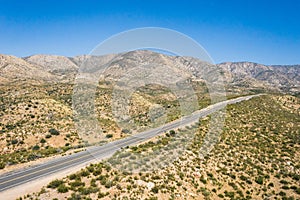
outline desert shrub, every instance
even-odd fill
[[[173,130],[170,130],[169,133],[172,137],[173,136],[177,133]]]
[[[293,174],[292,178],[297,181],[299,181],[300,179],[300,175],[298,174]]]
[[[280,183],[285,185],[288,184],[288,181],[284,180],[280,180]]]
[[[58,186],[57,191],[60,193],[64,193],[68,192],[68,187],[65,186],[65,184],[62,184]]]
[[[98,194],[98,198],[102,198],[108,195],[106,194],[108,193],[105,193],[99,192]]]
[[[289,186],[285,185],[281,187],[283,188],[282,189],[286,190],[290,189]]]
[[[281,196],[286,196],[286,193],[282,191],[280,191],[279,194]]]
[[[112,138],[113,136],[113,134],[108,134],[107,133],[106,138]]]
[[[80,179],[80,176],[76,174],[71,174],[69,177],[70,180]]]
[[[5,167],[5,163],[4,162],[0,162],[0,169],[4,169]]]
[[[290,186],[290,189],[296,190],[298,188],[295,186]]]
[[[130,130],[126,129],[122,129],[122,133],[129,134],[130,132]]]
[[[18,143],[18,140],[17,139],[13,139],[12,141],[11,139],[11,144],[13,144],[13,145]]]
[[[156,193],[158,193],[159,190],[157,186],[154,186],[151,190],[151,192]]]
[[[247,177],[243,175],[241,175],[240,178],[241,180],[246,181],[247,179]]]
[[[86,167],[87,170],[92,173],[94,170],[95,170],[93,165],[89,165],[91,166]]]
[[[82,193],[80,194],[87,195],[91,193],[97,193],[99,190],[99,188],[95,187],[90,187],[86,188],[83,188],[80,192]]]
[[[272,182],[267,185],[270,187],[274,187],[274,184]]]
[[[47,186],[47,188],[56,188],[62,184],[63,184],[63,181],[61,180],[56,179],[56,180],[51,181]]]
[[[206,182],[208,181],[204,178],[203,174],[200,178],[200,181],[204,184],[208,183]]]
[[[66,200],[81,200],[82,199],[81,195],[74,193],[73,194],[72,192],[71,197],[70,197]]]
[[[88,170],[82,170],[80,173],[81,176],[85,177],[91,174],[90,173]]]
[[[34,160],[38,158],[38,156],[34,154],[30,154],[27,156],[27,160],[30,161]]]
[[[32,147],[32,150],[39,150],[40,149],[39,145],[36,145]]]
[[[43,137],[40,141],[40,143],[46,143],[46,141]]]
[[[101,169],[97,169],[93,171],[93,175],[96,176],[101,174],[102,170]]]
[[[231,192],[225,191],[224,194],[225,192],[225,196],[230,198],[233,199],[235,194],[233,193],[235,192]]]
[[[263,184],[263,178],[264,177],[260,176],[256,178],[255,182],[259,184]]]
[[[200,190],[202,193],[202,195],[206,197],[210,195],[210,193],[206,188],[202,187],[201,186]]]
[[[78,180],[75,181],[68,184],[72,187],[86,186],[85,185],[85,183]]]
[[[60,134],[59,131],[55,130],[57,129],[51,128],[49,131],[50,134],[53,135],[59,135]]]

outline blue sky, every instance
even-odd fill
[[[300,1],[294,0],[277,1],[273,0],[238,0],[219,1],[215,0],[199,1],[160,1],[156,0],[148,1],[96,1],[88,0],[82,1],[74,0],[64,1],[48,0],[38,1],[28,0],[24,1],[12,0],[0,0],[0,53],[18,56],[26,56],[34,54],[52,54],[70,56],[87,54],[98,44],[112,35],[133,28],[153,26],[173,29],[192,37],[206,49],[216,63],[228,61],[250,61],[265,64],[300,64]]]

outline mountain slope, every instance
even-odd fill
[[[27,62],[23,59],[12,56],[4,55],[0,55],[0,84],[4,84],[9,83],[24,81],[24,80],[31,81],[39,81],[37,82],[44,81],[50,81],[57,80],[58,77],[44,70],[40,67],[36,65]]]
[[[102,56],[92,56],[86,55],[70,58],[62,56],[46,55],[35,55],[23,58],[19,58],[12,56],[0,55],[0,76],[1,84],[16,82],[20,80],[26,81],[53,82],[73,82],[77,72],[81,65],[87,60],[89,66],[97,67],[110,62],[109,66],[105,73],[106,77],[113,79],[118,79],[123,75],[133,68],[145,65],[157,64],[167,66],[175,70],[179,73],[186,74],[185,71],[188,70],[192,79],[196,80],[199,79],[203,81],[203,77],[204,71],[210,70],[210,66],[203,62],[195,58],[176,56],[171,56],[143,50],[139,50],[120,54],[114,54]],[[270,66],[249,62],[226,62],[215,65],[221,70],[224,75],[227,88],[236,91],[245,90],[254,90],[275,91],[299,93],[300,77],[300,65],[280,66]]]
[[[224,71],[227,78],[228,84],[249,87],[257,87],[273,89],[283,91],[292,91],[299,90],[300,80],[300,65],[280,66],[268,66],[260,64],[248,62],[227,62],[225,63],[218,64]]]

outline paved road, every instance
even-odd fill
[[[199,118],[204,117],[214,112],[223,108],[228,104],[233,104],[241,101],[248,100],[253,97],[258,95],[252,95],[229,100],[218,103],[210,106],[206,108],[195,112],[191,115],[172,122],[160,127],[136,134],[133,136],[131,136],[99,146],[90,147],[87,151],[84,151],[54,159],[43,164],[38,165],[34,166],[21,170],[13,172],[0,176],[0,192],[7,190],[7,189],[15,187],[44,176],[56,173],[77,165],[84,163],[92,162],[96,159],[102,159],[108,157],[112,155],[118,150],[124,147],[137,144],[164,132],[192,123],[198,120]]]

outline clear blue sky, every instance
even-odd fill
[[[203,46],[217,63],[227,61],[251,61],[266,64],[300,64],[300,1],[284,0],[280,1],[272,0],[237,0],[219,1],[215,0],[197,1],[176,1],[160,0],[144,1],[140,0],[132,1],[95,1],[87,0],[83,1],[73,0],[66,1],[46,0],[0,0],[0,53],[21,56],[26,56],[34,54],[52,54],[70,56],[87,54],[99,43],[112,35],[129,29],[148,26],[164,27],[179,31],[193,38]]]

